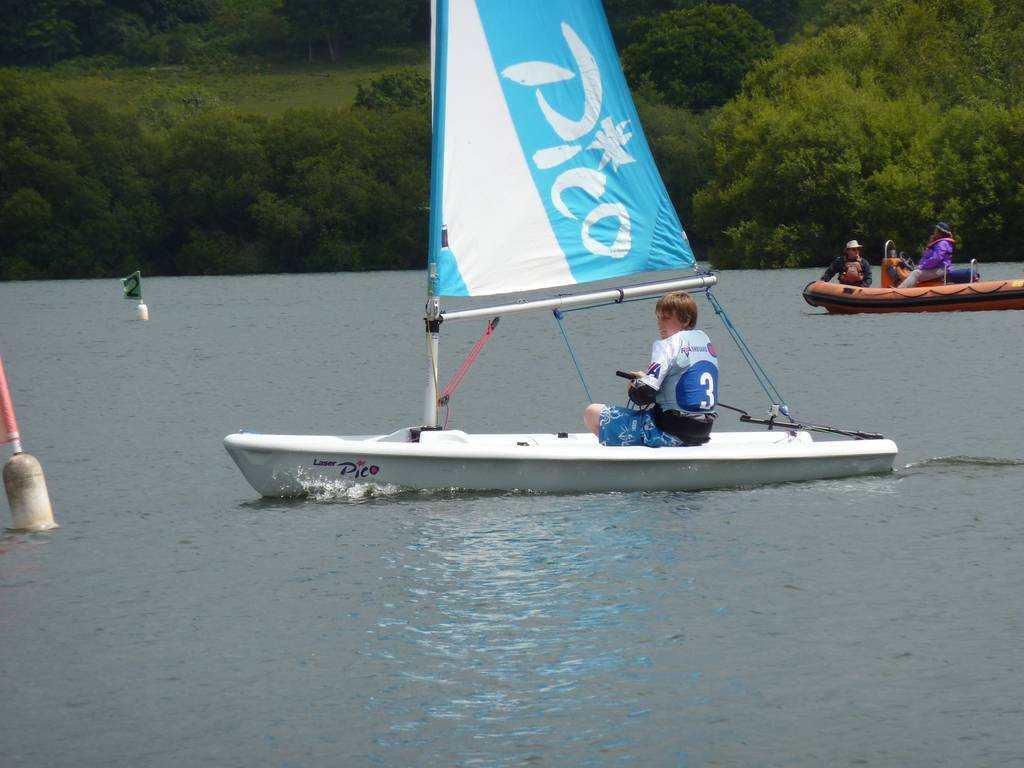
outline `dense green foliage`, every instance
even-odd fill
[[[426,72],[410,67],[385,72],[370,83],[358,85],[354,102],[356,106],[380,111],[401,108],[419,108],[428,109],[430,104],[430,79]]]
[[[604,8],[617,43],[621,49],[636,41],[634,23],[637,19],[654,19],[673,11],[682,11],[715,6],[741,9],[774,33],[776,40],[781,42],[787,40],[806,21],[821,16],[820,0],[603,0]]]
[[[696,195],[694,225],[709,238],[709,257],[720,266],[793,266],[822,263],[852,236],[879,246],[890,237],[909,251],[920,246],[936,218],[951,222],[961,246],[961,258],[1017,259],[1024,221],[1024,104],[1022,100],[1024,49],[1023,13],[1016,4],[977,0],[884,1],[870,4],[845,2],[830,10],[851,23],[834,25],[783,48],[748,77],[743,93],[719,112],[712,127],[715,161],[711,183]]]
[[[410,59],[384,54],[389,63],[420,62],[411,68],[353,67],[353,50],[427,39],[426,2],[389,0],[374,4],[336,0],[50,0],[27,4],[0,0],[0,62],[32,68],[0,70],[0,279],[119,276],[140,268],[147,274],[207,274],[421,267],[425,263],[430,115],[424,45]],[[746,0],[733,3],[690,0],[604,0],[652,149],[698,256],[719,268],[821,265],[851,236],[866,242],[874,259],[887,237],[915,252],[937,218],[952,223],[962,259],[1017,260],[1024,227],[1024,7],[1014,0]],[[276,72],[282,59],[320,63],[282,81],[282,88],[306,88],[317,97],[279,101],[277,109],[253,109],[251,73]],[[119,82],[117,66],[130,62],[171,64],[166,81],[132,75]],[[89,91],[73,86],[75,67],[90,73]],[[50,70],[37,67],[79,56]]]
[[[407,268],[424,265],[430,117],[425,109],[296,110],[274,120],[224,110],[195,113],[165,131],[142,133],[137,122],[98,105],[57,98],[52,93],[28,88],[20,76],[0,71],[0,150],[4,171],[0,181],[0,279],[110,276],[140,268],[147,274],[202,274]]]
[[[335,62],[354,49],[426,39],[429,22],[429,6],[420,0],[376,0],[372,3],[354,0],[125,0],[0,0],[0,65],[51,64],[74,56],[109,57],[125,62],[151,64],[212,64],[254,55],[264,59],[285,60],[300,55],[308,59]]]
[[[282,0],[281,15],[310,42],[310,50],[314,40],[322,40],[330,61],[337,61],[342,50],[362,47],[368,39],[380,44],[407,41],[414,32],[425,38],[428,21],[424,13],[428,6],[418,0],[375,0],[369,3],[364,0]]]
[[[702,5],[693,9],[670,11],[656,18],[640,18],[632,25],[631,36],[636,40],[621,54],[624,72],[633,90],[653,90],[670,105],[700,111],[724,104],[738,92],[741,82],[754,63],[769,56],[774,46],[772,34],[748,13],[732,5]]]
[[[50,94],[30,89],[15,76],[0,74],[0,155],[3,172],[0,176],[0,278],[95,276],[115,273],[128,267],[134,255],[161,238],[162,219],[151,167],[154,148],[133,120],[115,116],[94,104],[69,100],[59,102]]]

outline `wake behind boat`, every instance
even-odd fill
[[[891,471],[897,446],[882,436],[804,424],[789,418],[787,406],[776,400],[769,419],[740,418],[770,428],[765,432],[713,432],[709,443],[692,447],[608,447],[588,433],[474,435],[440,426],[441,409],[450,391],[439,394],[439,337],[443,322],[500,317],[521,312],[598,306],[678,290],[705,291],[712,302],[717,275],[696,272],[695,259],[644,138],[599,0],[436,0],[433,9],[433,138],[426,316],[427,383],[422,424],[372,436],[268,435],[245,431],[225,437],[225,447],[256,491],[265,496],[297,496],[323,485],[364,484],[420,489],[524,490],[546,492],[672,491],[830,478]],[[441,308],[441,296],[480,296],[560,288],[555,297],[451,312]],[[568,295],[563,287],[633,277],[624,286]],[[672,279],[637,285],[635,275],[674,271]],[[810,432],[831,433],[832,439],[814,440]]]

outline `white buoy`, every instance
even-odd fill
[[[136,271],[128,276],[121,279],[125,299],[138,299],[139,302],[137,306],[136,315],[137,320],[149,320],[148,308],[143,301],[142,288],[141,271]]]
[[[22,451],[19,434],[2,360],[0,356],[0,409],[4,430],[0,435],[0,443],[11,442],[15,453],[5,464],[3,470],[3,480],[14,523],[13,528],[18,530],[39,531],[49,530],[56,527],[41,465],[34,457]]]
[[[29,531],[44,531],[58,527],[54,519],[43,472],[40,464],[36,458],[23,452],[14,454],[4,465],[3,474],[4,484],[13,520],[13,529]]]

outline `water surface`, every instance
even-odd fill
[[[1022,312],[832,317],[804,304],[799,292],[819,271],[725,272],[715,293],[798,418],[885,433],[900,445],[896,472],[885,476],[702,493],[590,495],[343,493],[302,500],[260,500],[220,446],[224,434],[239,430],[359,434],[387,431],[420,421],[425,375],[422,272],[144,280],[151,320],[140,323],[116,280],[0,284],[0,344],[26,448],[41,461],[60,528],[47,534],[0,534],[0,637],[3,641],[0,734],[5,766],[641,765],[646,766],[979,766],[1024,764],[1021,621],[1024,460],[1020,437]],[[453,398],[449,425],[473,431],[578,430],[587,396],[554,318],[543,314],[507,317]],[[564,328],[594,400],[621,402],[624,384],[612,371],[643,366],[655,329],[651,301],[567,314]],[[722,353],[722,400],[760,415],[768,401],[705,300],[700,321]],[[485,321],[444,325],[441,350],[445,381],[486,328]],[[986,277],[1019,274],[1019,264],[985,265]],[[739,427],[727,413],[718,428]]]

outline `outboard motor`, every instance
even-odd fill
[[[897,287],[914,268],[913,262],[902,252],[898,253],[892,240],[888,240],[885,245],[881,268],[881,287],[886,288]]]

